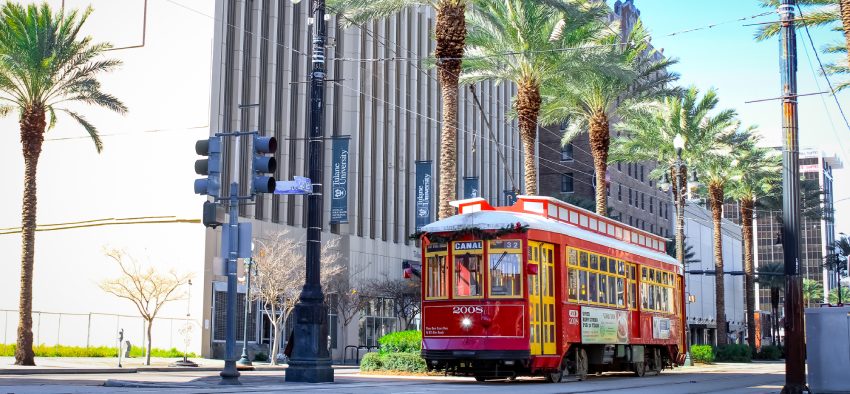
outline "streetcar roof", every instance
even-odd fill
[[[589,231],[576,226],[533,214],[519,212],[496,210],[486,210],[452,216],[429,224],[422,227],[422,231],[433,233],[458,231],[467,229],[476,228],[483,230],[499,230],[518,223],[531,229],[543,230],[562,234],[651,259],[681,267],[680,263],[674,258],[666,254],[657,252],[637,245],[624,242]]]

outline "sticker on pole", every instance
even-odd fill
[[[293,195],[307,195],[312,193],[312,183],[310,178],[295,176],[293,181],[277,181],[274,194]]]

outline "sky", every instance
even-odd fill
[[[681,75],[680,82],[683,86],[694,85],[703,91],[713,87],[717,89],[720,100],[719,107],[736,109],[744,125],[757,125],[766,145],[781,146],[781,116],[779,100],[745,104],[746,101],[773,98],[780,96],[779,38],[758,42],[753,39],[757,26],[743,26],[748,24],[778,20],[778,14],[773,13],[744,21],[734,20],[773,11],[760,7],[758,0],[718,0],[707,2],[663,0],[634,0],[643,21],[652,34],[652,44],[657,48],[663,48],[665,56],[677,58],[680,62],[672,69]],[[812,147],[840,156],[845,166],[850,165],[850,128],[845,123],[832,96],[827,94],[798,98],[800,148]],[[804,30],[798,30],[798,92],[802,94],[829,91],[825,79],[817,73],[818,65]],[[835,170],[836,232],[850,233],[850,169]],[[841,34],[824,28],[810,30],[816,49],[841,40]],[[850,115],[850,90],[836,95],[846,114]],[[824,63],[831,62],[834,57],[819,55]],[[715,27],[688,32],[683,31],[710,25]]]

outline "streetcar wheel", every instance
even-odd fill
[[[585,349],[578,349],[576,353],[576,376],[579,381],[586,380],[589,368],[587,355]]]
[[[637,377],[641,377],[645,376],[646,370],[646,363],[641,361],[642,362],[635,362],[633,365],[633,371]]]
[[[485,382],[487,379],[485,377],[481,376],[476,376],[474,377],[477,382]]]
[[[650,370],[654,376],[659,376],[663,368],[663,361],[661,357],[660,350],[655,348],[653,352],[653,357],[651,360],[651,365]]]

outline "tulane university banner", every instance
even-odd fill
[[[330,190],[331,194],[330,224],[348,223],[348,177],[349,155],[349,145],[350,137],[346,136],[341,136],[332,138],[332,149],[331,186]]]
[[[416,161],[416,185],[415,208],[415,230],[420,231],[422,227],[428,224],[432,221],[431,206],[432,182],[432,161]]]
[[[479,188],[479,177],[464,177],[464,199],[480,197]]]

